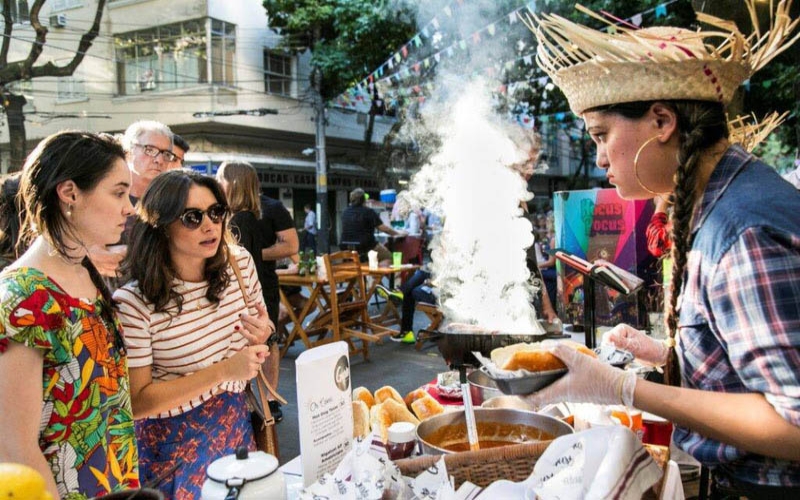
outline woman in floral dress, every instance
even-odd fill
[[[30,248],[0,275],[0,462],[16,462],[32,466],[44,476],[50,493],[55,498],[77,495],[96,496],[139,486],[138,459],[130,397],[126,353],[108,289],[87,256],[88,246],[115,244],[123,230],[126,218],[134,212],[128,195],[131,179],[121,146],[109,137],[81,132],[61,132],[44,139],[29,156],[24,167],[20,188],[27,214],[21,237]]]

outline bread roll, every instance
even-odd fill
[[[375,404],[375,400],[371,392],[367,388],[363,387],[358,387],[353,390],[353,400],[361,400],[370,408]]]
[[[494,362],[497,367],[502,367],[511,357],[515,353],[521,351],[529,351],[538,349],[542,346],[537,342],[535,343],[523,343],[513,344],[505,347],[493,349],[490,354],[491,361]]]
[[[499,367],[505,370],[513,371],[522,369],[532,372],[556,370],[566,368],[566,365],[558,358],[548,351],[540,348],[538,344],[526,344],[524,348],[518,349]],[[585,346],[572,341],[564,341],[563,344],[574,349],[583,354],[597,358],[596,354]]]
[[[391,424],[395,422],[410,422],[418,426],[419,421],[407,408],[404,403],[396,401],[390,398],[383,402],[375,405],[370,409],[370,424],[374,433],[376,430],[382,442],[386,443],[388,439],[388,429]]]
[[[413,412],[420,421],[423,421],[433,416],[444,412],[444,407],[429,394],[427,392],[422,396],[411,403],[411,408]]]
[[[353,436],[354,438],[367,436],[370,431],[370,413],[366,403],[362,400],[352,400],[353,420]]]
[[[376,403],[382,403],[389,399],[393,399],[400,403],[405,403],[402,397],[392,386],[383,386],[375,391],[374,395]]]
[[[410,407],[412,403],[418,399],[430,394],[423,388],[419,388],[410,392],[405,396],[404,401],[406,405]]]

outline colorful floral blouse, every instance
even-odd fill
[[[4,271],[0,276],[0,357],[6,351],[11,340],[38,350],[43,354],[43,406],[40,422],[39,445],[50,466],[61,497],[78,492],[92,497],[139,486],[137,448],[135,439],[126,356],[121,343],[121,327],[116,317],[110,326],[102,314],[104,303],[98,299],[94,303],[69,296],[61,287],[39,271],[31,268],[19,268]]]

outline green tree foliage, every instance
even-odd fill
[[[331,99],[359,80],[383,62],[416,33],[415,6],[408,0],[264,0],[263,4],[270,18],[270,26],[284,36],[284,45],[296,49],[308,48],[312,50],[312,65],[320,71],[322,76],[321,94],[324,99]]]

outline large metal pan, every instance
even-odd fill
[[[550,439],[573,433],[572,427],[562,421],[555,418],[527,411],[512,409],[497,409],[477,408],[474,410],[476,423],[479,429],[479,440],[483,438],[480,431],[485,428],[491,430],[493,425],[515,425],[535,428],[549,435]],[[463,410],[439,414],[424,421],[417,426],[417,436],[424,454],[447,454],[455,452],[439,446],[429,440],[437,435],[437,431],[448,426],[464,426],[464,441],[466,441],[466,423]],[[519,444],[524,441],[514,440],[508,440],[509,445]],[[495,441],[504,440],[492,434],[489,438]]]

